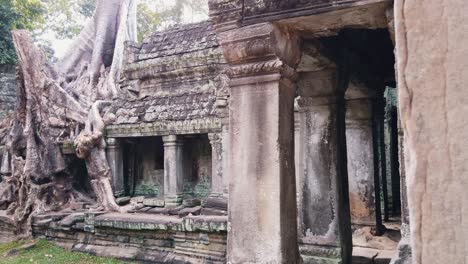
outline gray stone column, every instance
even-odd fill
[[[222,197],[225,189],[223,175],[223,152],[222,137],[220,133],[208,133],[209,140],[212,148],[212,169],[211,196],[218,197]]]
[[[300,244],[300,251],[305,263],[349,263],[351,255],[351,238],[349,220],[349,206],[347,198],[348,193],[345,189],[346,185],[346,175],[342,175],[340,159],[338,151],[340,145],[346,144],[343,133],[342,138],[338,138],[338,105],[337,88],[338,84],[337,75],[334,71],[328,72],[312,72],[303,74],[299,82],[299,92],[300,98],[296,101],[301,116],[300,133],[302,144],[302,159],[303,167],[302,180],[298,180],[298,189],[300,204],[299,240]]]
[[[125,195],[124,174],[123,167],[123,156],[120,139],[114,138],[107,138],[106,141],[107,145],[106,150],[106,157],[112,172],[112,180],[111,180],[114,196],[118,197]]]
[[[220,33],[219,37],[223,47],[226,59],[230,63],[231,87],[229,126],[229,158],[228,171],[230,180],[229,187],[229,208],[228,263],[299,263],[297,237],[295,176],[294,169],[294,119],[293,110],[295,87],[291,80],[294,76],[294,71],[289,65],[295,61],[294,54],[278,54],[277,52],[289,53],[298,50],[297,41],[294,34],[285,35],[272,24],[264,23]],[[294,61],[285,61],[281,58],[289,58]]]
[[[183,152],[183,142],[180,138],[180,136],[172,135],[167,136],[163,136],[164,148],[164,191],[165,203],[166,207],[172,207],[180,205],[182,202],[183,197],[184,179]]]
[[[376,198],[380,194],[376,194],[373,140],[372,115],[372,102],[367,88],[350,85],[346,93],[346,127],[347,161],[349,189],[350,211],[352,224],[359,225],[370,226],[376,228],[380,228],[381,222],[380,210],[377,211],[377,205]]]

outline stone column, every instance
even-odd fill
[[[294,34],[284,34],[272,24],[264,23],[223,32],[218,35],[222,44],[226,60],[230,63],[231,89],[229,135],[229,158],[228,171],[230,176],[229,193],[228,263],[299,263],[297,239],[295,174],[294,169],[294,123],[293,108],[295,93],[295,86],[291,80],[294,76],[294,71],[289,65],[293,66],[297,57],[291,53],[298,50],[297,40]],[[282,60],[287,57],[292,60]],[[289,54],[278,54],[284,52]]]
[[[380,230],[381,225],[379,187],[375,185],[376,180],[375,176],[372,119],[372,102],[370,97],[368,88],[354,85],[350,85],[346,93],[346,128],[347,160],[351,221],[353,225],[373,226],[376,230]]]
[[[208,133],[209,140],[212,148],[212,170],[211,195],[209,196],[218,197],[222,197],[225,189],[223,175],[223,151],[222,138],[220,133]]]
[[[183,142],[180,138],[180,136],[174,135],[170,135],[166,136],[163,136],[164,148],[164,187],[165,207],[174,207],[180,205],[182,202],[183,197],[184,179],[183,152]]]
[[[112,182],[111,180],[114,196],[118,197],[125,195],[124,174],[123,163],[123,155],[121,143],[119,139],[115,138],[107,138],[106,141],[107,145],[106,150],[106,155],[110,168],[112,172]]]
[[[300,214],[299,233],[300,251],[305,263],[350,263],[351,257],[351,237],[349,219],[349,205],[346,178],[341,167],[347,163],[341,159],[342,145],[346,145],[344,133],[340,132],[344,127],[344,120],[339,120],[339,111],[344,111],[344,105],[339,107],[338,102],[345,104],[338,96],[338,75],[333,71],[328,72],[316,72],[304,73],[299,81],[300,97],[297,102],[302,119],[300,128],[303,148],[303,163],[304,169],[303,178],[298,186],[301,203]]]

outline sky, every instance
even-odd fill
[[[72,44],[73,40],[71,39],[58,39],[52,31],[46,31],[40,38],[50,41],[51,47],[55,52],[55,56],[60,59],[66,52],[69,46]],[[201,21],[208,19],[207,14],[192,15],[192,11],[188,8],[184,9],[183,23],[193,23]],[[174,5],[177,0],[151,0],[151,6],[155,11],[157,7],[158,8],[165,9],[170,7]],[[207,1],[203,4],[207,5]],[[83,20],[83,25],[85,22]]]

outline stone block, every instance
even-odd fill
[[[195,215],[199,215],[201,212],[201,206],[195,206],[197,207],[193,207],[185,208],[179,211],[179,217],[184,217],[190,214]]]
[[[411,264],[412,262],[412,252],[410,244],[410,240],[409,237],[405,237],[403,238],[402,238],[398,246],[398,255],[393,259],[391,263],[394,264]]]
[[[152,207],[145,206],[147,207],[144,207],[138,210],[137,212],[140,213],[144,213],[150,210]]]
[[[129,203],[131,199],[131,198],[127,196],[128,197],[121,197],[116,199],[116,202],[117,204],[123,206],[121,205],[125,205]]]
[[[226,199],[222,197],[209,197],[205,199],[204,199],[202,204],[204,208],[208,208],[215,209],[223,211],[227,211],[228,207],[228,204]]]
[[[182,205],[186,207],[196,207],[200,205],[201,205],[201,200],[197,198],[193,198],[191,199],[184,199]]]
[[[152,214],[168,214],[168,213],[170,209],[169,208],[165,208],[155,207],[157,208],[153,208],[147,211],[147,213]]]
[[[144,196],[140,196],[136,197],[132,197],[130,201],[131,204],[143,203],[143,202],[145,198]]]
[[[227,211],[219,210],[211,208],[202,208],[201,211],[201,215],[207,215],[218,216],[222,216],[227,215]]]
[[[147,198],[143,200],[143,205],[151,207],[163,207],[165,206],[165,202],[164,199],[158,198]]]
[[[359,247],[355,247],[354,249],[353,247],[353,252],[352,263],[355,264],[373,264],[373,259],[378,255],[379,251],[375,249],[365,248]]]
[[[383,250],[378,253],[378,254],[374,259],[374,264],[389,264],[394,257],[398,255],[399,254],[395,251],[387,250]]]
[[[185,207],[181,205],[182,206],[180,206],[169,208],[168,214],[171,215],[178,215],[180,210],[184,209]]]

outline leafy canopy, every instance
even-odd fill
[[[11,37],[10,31],[14,29],[26,29],[31,31],[35,37],[44,36],[54,35],[57,39],[70,39],[78,35],[88,18],[92,17],[96,6],[96,0],[0,0],[0,17],[1,21],[0,28],[0,64],[14,64],[16,61],[16,56]],[[207,17],[207,0],[178,0],[169,3],[167,0],[139,0],[137,13],[138,35],[138,40],[142,41],[145,37],[159,29],[167,28],[167,27],[184,22],[193,22],[195,16]],[[38,44],[47,50],[52,55],[53,51],[50,47],[50,41],[46,40],[42,37],[42,43]]]
[[[0,64],[14,64],[16,61],[16,56],[10,31],[16,29],[22,29],[33,30],[44,23],[44,15],[46,11],[45,7],[40,0],[0,0],[0,21],[1,19],[0,28]]]

